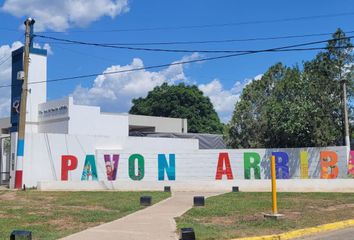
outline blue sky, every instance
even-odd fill
[[[128,43],[217,40],[283,36],[333,32],[339,27],[346,31],[354,31],[354,3],[349,0],[344,0],[335,3],[328,0],[267,1],[255,0],[242,1],[198,0],[153,0],[149,1],[125,0],[78,0],[74,1],[62,0],[54,0],[49,2],[45,0],[6,0],[1,2],[0,21],[0,59],[19,45],[13,43],[23,39],[22,23],[27,16],[36,18],[35,31],[46,31],[42,35],[81,41],[104,43]],[[148,91],[163,82],[174,84],[181,82],[198,85],[211,99],[222,120],[227,122],[243,87],[247,82],[263,73],[273,64],[280,61],[288,65],[295,65],[312,58],[317,52],[284,52],[282,53],[264,53],[173,67],[140,71],[134,73],[95,77],[48,84],[48,99],[55,99],[72,95],[77,103],[101,106],[104,111],[128,112],[132,98],[145,96]],[[164,53],[101,48],[88,46],[55,44],[52,40],[35,38],[42,48],[45,43],[49,44],[52,53],[48,57],[48,79],[132,68],[170,63],[177,61],[215,56],[218,54],[184,53]],[[152,48],[202,50],[244,50],[263,49],[326,39],[330,36],[318,36],[304,38],[258,41],[179,45],[144,46]],[[347,13],[343,16],[286,21],[280,21],[252,24],[233,24],[242,22],[261,21],[334,14]],[[11,70],[9,64],[5,63],[0,66],[0,82],[3,86],[9,81]],[[9,92],[1,89],[0,115],[7,115]],[[195,28],[183,28],[184,26],[213,25],[228,24],[226,26]]]

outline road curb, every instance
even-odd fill
[[[255,237],[251,237],[232,239],[233,240],[282,240],[291,239],[303,236],[322,232],[340,229],[348,227],[354,226],[354,219],[350,219],[350,220],[341,221],[333,223],[325,224],[314,227],[307,228],[301,229],[296,230],[284,233],[271,235],[261,236]]]

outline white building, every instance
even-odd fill
[[[30,61],[29,66],[27,108],[26,123],[26,132],[33,133],[50,133],[95,135],[128,136],[130,131],[141,130],[139,131],[157,132],[187,133],[187,119],[175,118],[157,117],[123,114],[101,112],[100,107],[78,105],[74,104],[72,97],[51,101],[47,101],[47,51],[43,49],[30,48]],[[12,73],[11,116],[11,122],[8,118],[0,119],[0,130],[6,134],[11,127],[11,132],[17,131],[19,106],[20,97],[22,88],[21,85],[22,80],[17,79],[18,72],[22,71],[23,61],[23,46],[12,53]]]
[[[69,136],[90,136],[114,138],[119,138],[119,141],[115,143],[121,146],[134,144],[128,139],[136,139],[136,137],[129,138],[129,131],[136,131],[170,133],[187,133],[187,119],[145,116],[114,113],[101,112],[100,107],[79,105],[74,104],[73,98],[69,97],[59,100],[47,101],[47,51],[43,49],[38,49],[31,46],[30,51],[30,56],[28,83],[28,88],[26,120],[26,139],[37,134],[61,134]],[[0,119],[0,146],[2,146],[5,139],[11,136],[11,153],[16,156],[16,140],[19,116],[19,106],[22,88],[22,79],[18,79],[18,73],[23,70],[23,54],[24,48],[22,47],[12,52],[12,78],[11,101],[11,117]],[[1,169],[5,169],[10,170],[12,186],[14,178],[13,174],[16,169],[15,157],[13,155],[10,162],[10,156],[2,156],[1,161]],[[196,147],[197,148],[196,140],[187,141],[187,145]],[[25,149],[28,149],[28,141],[26,140]],[[24,173],[24,183],[26,183],[26,173]],[[190,145],[189,142],[194,142],[194,144]],[[23,167],[26,168],[26,161]]]

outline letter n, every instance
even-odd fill
[[[165,154],[158,154],[158,180],[162,181],[165,177],[165,170],[167,175],[168,180],[174,180],[176,179],[175,172],[175,154],[169,154],[169,163],[168,165],[167,160]]]

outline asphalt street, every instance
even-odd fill
[[[327,232],[326,232],[319,234],[308,236],[307,237],[295,238],[298,240],[354,240],[354,227],[352,228],[346,228],[344,229]]]

